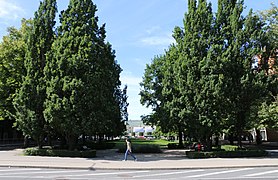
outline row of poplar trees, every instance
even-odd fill
[[[204,0],[188,0],[188,10],[185,14],[183,23],[184,27],[175,27],[173,34],[175,41],[165,52],[165,54],[155,57],[150,65],[147,65],[141,84],[142,88],[140,92],[142,104],[152,108],[153,112],[152,114],[144,116],[143,120],[147,123],[158,126],[164,132],[179,132],[179,144],[182,145],[182,135],[192,138],[206,145],[207,149],[211,149],[213,136],[219,137],[223,133],[230,134],[237,137],[241,147],[241,136],[244,135],[244,131],[256,127],[256,123],[258,108],[262,101],[266,101],[271,98],[269,94],[277,95],[278,90],[277,75],[268,76],[265,71],[268,67],[267,61],[272,49],[270,42],[266,35],[263,22],[251,10],[248,15],[243,16],[244,4],[244,0],[218,0],[218,8],[215,14],[212,10],[212,4]],[[255,55],[260,55],[262,59],[260,65],[255,64]]]
[[[127,87],[122,90],[120,88],[121,83],[119,79],[122,70],[115,60],[115,53],[110,44],[105,40],[106,36],[105,25],[98,27],[98,18],[95,14],[97,10],[96,5],[90,0],[70,0],[69,4],[66,10],[62,11],[59,16],[60,22],[59,26],[55,28],[55,19],[57,11],[57,5],[56,0],[42,0],[32,20],[23,20],[21,29],[9,28],[10,36],[4,37],[0,48],[5,51],[5,46],[9,46],[9,52],[1,55],[1,73],[6,76],[1,79],[1,117],[8,116],[14,118],[16,127],[23,132],[24,136],[33,138],[41,149],[45,137],[52,138],[60,138],[65,140],[70,150],[76,147],[77,139],[81,136],[116,136],[121,134],[124,130],[124,120],[127,120],[127,108],[128,104],[126,95]],[[17,44],[15,48],[12,43]]]

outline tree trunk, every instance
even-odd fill
[[[43,145],[43,139],[41,135],[37,138],[37,144],[39,149],[42,149]]]
[[[66,143],[66,139],[63,135],[61,138],[60,145],[60,146],[63,150],[65,148],[67,141]]]
[[[257,145],[261,145],[262,144],[262,140],[260,132],[260,130],[256,128],[255,130],[256,132],[256,141]]]
[[[24,148],[30,147],[29,146],[29,140],[28,136],[24,136]]]
[[[212,138],[211,140],[212,135],[207,135],[206,138],[206,144],[204,145],[207,145],[203,148],[207,151],[211,151],[212,149]]]
[[[69,145],[68,149],[70,150],[74,150],[76,148],[76,144],[77,140],[76,136],[69,134],[67,137],[68,147]]]
[[[183,138],[182,133],[182,131],[180,126],[179,125],[179,130],[178,134],[179,138],[179,147],[181,148],[185,147],[183,145],[182,136]]]
[[[237,136],[238,144],[239,147],[242,148],[241,133],[241,132],[239,131]]]

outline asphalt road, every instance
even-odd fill
[[[0,170],[0,179],[3,180],[94,180],[98,179],[127,180],[142,180],[142,179],[146,180],[150,179],[155,180],[178,180],[182,179],[187,180],[191,179],[198,180],[255,180],[278,180],[278,171],[277,167],[274,167],[234,168],[202,169],[171,170],[94,170],[62,169],[40,168],[5,168],[1,167]]]

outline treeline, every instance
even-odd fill
[[[218,0],[218,8],[216,14],[212,10],[212,4],[204,0],[188,0],[188,10],[185,14],[182,27],[175,27],[173,34],[175,41],[163,54],[154,58],[151,64],[147,65],[141,84],[142,89],[140,93],[142,104],[152,108],[153,114],[143,116],[143,120],[147,123],[158,126],[162,132],[176,132],[180,135],[179,142],[182,146],[183,135],[201,142],[209,149],[212,147],[212,137],[218,137],[224,133],[237,138],[241,147],[241,138],[245,131],[263,126],[278,127],[278,113],[276,96],[278,91],[277,74],[268,74],[269,65],[268,61],[271,56],[277,59],[277,42],[273,41],[278,35],[270,31],[270,26],[274,27],[272,22],[261,18],[250,10],[247,16],[243,16],[244,6],[244,0]],[[263,109],[267,110],[273,109],[271,118],[266,121],[261,114]]]
[[[60,23],[57,28],[55,20],[57,12],[57,5],[56,0],[42,0],[32,20],[22,20],[22,25],[20,29],[8,28],[8,35],[4,37],[0,45],[0,118],[14,120],[17,128],[27,137],[34,139],[41,149],[45,139],[62,139],[70,149],[74,149],[80,136],[101,137],[107,136],[113,137],[121,134],[125,129],[124,122],[127,118],[127,87],[120,89],[121,83],[119,79],[122,69],[115,59],[115,53],[111,45],[106,40],[105,25],[98,26],[97,7],[91,0],[70,0],[68,7],[59,14]]]

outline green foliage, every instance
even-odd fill
[[[77,151],[62,150],[52,149],[46,149],[32,148],[28,148],[24,150],[24,155],[33,156],[50,156],[67,157],[77,157],[88,158],[92,158],[96,157],[96,150]]]
[[[186,152],[186,156],[191,159],[209,158],[236,158],[253,157],[264,157],[268,155],[269,154],[265,151],[261,150],[240,150],[236,151],[220,151],[206,152],[202,152],[188,151]]]
[[[262,104],[258,113],[258,116],[260,120],[260,124],[264,126],[265,127],[275,128],[278,129],[278,94],[275,98],[274,96],[274,101],[269,104],[268,104],[265,102]]]
[[[238,150],[238,146],[232,145],[222,145],[221,148],[222,150],[227,151],[237,151]]]
[[[98,18],[95,14],[97,9],[91,0],[71,0],[67,9],[60,14],[60,26],[55,30],[55,16],[57,12],[56,0],[43,0],[35,13],[32,21],[22,20],[22,29],[9,28],[9,35],[3,38],[0,49],[0,119],[14,118],[18,129],[22,131],[25,136],[35,140],[41,149],[44,138],[61,138],[67,144],[70,149],[74,149],[79,135],[100,137],[121,135],[125,128],[124,121],[128,120],[127,86],[120,90],[120,74],[122,70],[115,59],[115,52],[110,44],[105,40],[106,36],[105,25],[98,27]]]
[[[200,152],[190,151],[186,151],[186,156],[191,159],[195,159],[210,158],[214,158],[215,156],[216,155],[212,152]]]
[[[252,69],[253,57],[261,52],[265,44],[265,35],[262,21],[250,11],[246,18],[242,14],[244,5],[243,1],[233,1],[219,0],[217,13],[212,13],[212,4],[202,0],[188,0],[188,10],[185,14],[184,19],[184,27],[175,27],[173,35],[176,41],[163,55],[154,59],[151,64],[147,66],[141,85],[142,89],[140,93],[141,97],[141,103],[147,106],[151,106],[153,110],[153,114],[142,117],[145,122],[159,126],[163,132],[178,132],[181,140],[181,136],[182,132],[190,137],[195,139],[211,149],[211,136],[221,134],[225,130],[235,134],[240,138],[241,134],[249,126],[252,119],[250,118],[252,106],[256,105],[269,92],[267,79],[264,74],[264,67],[260,67],[260,71]]]
[[[154,113],[150,115],[142,117],[143,122],[147,124],[153,125],[154,124],[158,125],[168,118],[168,115],[163,108],[163,104],[164,100],[164,95],[163,97],[162,92],[163,84],[162,86],[163,72],[165,67],[164,62],[165,64],[165,56],[158,56],[153,59],[151,64],[146,66],[145,72],[143,77],[143,81],[139,84],[142,88],[142,89],[139,94],[141,97],[140,101],[142,105],[145,105],[152,108]],[[166,132],[168,131],[166,127],[167,126],[160,126],[163,127],[162,131]]]
[[[24,60],[27,49],[27,44],[26,46],[27,39],[27,35],[32,27],[32,21],[24,19],[21,22],[21,28],[18,30],[13,27],[8,28],[8,35],[3,37],[3,41],[0,44],[0,75],[1,73],[0,80],[0,120],[6,119],[10,119],[14,120],[15,109],[12,103],[16,92],[19,88],[22,82],[22,75],[26,74],[26,70],[24,68]]]
[[[272,7],[270,9],[263,11],[260,12],[261,17],[266,21],[266,29],[269,42],[269,45],[273,47],[273,50],[277,50],[278,46],[278,7],[273,3],[272,2]]]
[[[16,120],[16,124],[19,130],[23,132],[25,136],[31,137],[37,141],[40,148],[44,137],[44,132],[47,131],[46,126],[46,122],[43,115],[44,107],[44,103],[46,96],[45,89],[46,91],[46,86],[44,74],[44,70],[46,62],[46,54],[50,49],[52,45],[54,38],[54,29],[55,21],[54,21],[57,10],[56,4],[56,0],[45,0],[41,2],[39,8],[37,12],[35,12],[35,17],[33,21],[32,28],[28,33],[28,37],[24,65],[25,70],[26,68],[26,74],[24,74],[23,81],[20,88],[17,92],[13,103],[16,110],[15,116]]]
[[[176,143],[168,143],[167,147],[169,148],[167,149],[184,149],[184,148],[183,144],[182,147],[180,144]]]
[[[60,14],[60,25],[58,28],[58,37],[54,42],[51,50],[47,56],[47,62],[45,70],[47,89],[46,88],[47,97],[45,104],[44,114],[47,121],[54,130],[66,137],[70,149],[73,149],[76,144],[77,137],[83,134],[90,136],[95,135],[117,135],[121,133],[124,127],[122,112],[126,110],[126,87],[123,93],[119,88],[121,83],[119,77],[121,70],[120,66],[115,62],[115,53],[112,49],[110,44],[105,42],[106,34],[104,25],[98,27],[98,17],[95,16],[97,9],[91,0],[71,0],[67,9]]]
[[[149,145],[155,145],[154,149],[155,147],[155,150],[157,145],[158,147],[159,145],[160,149],[166,148],[169,142],[170,141],[160,139],[150,140],[146,140],[132,139],[132,146],[145,146],[145,145],[149,147]],[[115,147],[114,148],[118,149],[122,152],[126,150],[126,142],[122,140],[118,141],[112,141],[115,143]]]

